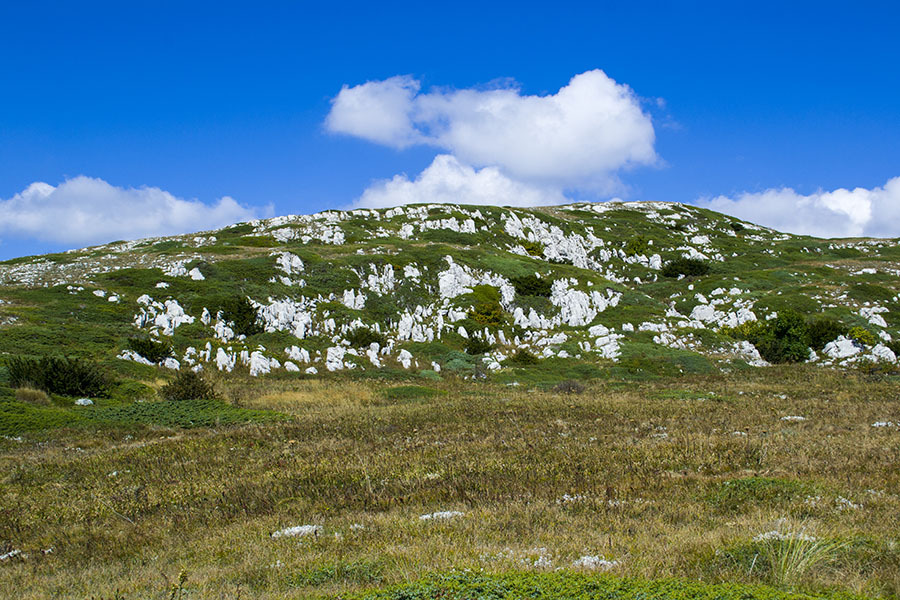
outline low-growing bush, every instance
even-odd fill
[[[50,400],[48,396],[44,391],[27,387],[15,389],[15,397],[17,401],[23,402],[40,406],[46,406],[50,404]]]
[[[347,333],[346,338],[353,347],[362,348],[368,348],[372,343],[376,343],[380,346],[386,345],[387,339],[385,335],[367,327],[358,327]]]
[[[738,339],[743,339],[751,342],[765,360],[771,363],[790,363],[806,361],[809,357],[809,348],[811,344],[810,327],[806,320],[799,312],[789,309],[780,312],[774,320],[749,322],[733,328],[723,328],[722,333]]]
[[[842,335],[847,335],[848,331],[847,327],[837,320],[832,318],[817,318],[808,323],[808,329],[810,345],[814,350],[819,351],[823,350],[825,345]]]
[[[164,399],[172,401],[180,401],[200,399],[217,399],[218,397],[213,386],[199,373],[189,370],[179,371],[175,379],[161,388],[159,393]]]
[[[539,242],[526,241],[519,242],[520,244],[526,251],[530,255],[538,258],[542,258],[544,254],[544,246]]]
[[[740,232],[746,229],[745,228],[745,227],[742,223],[734,221],[736,222],[731,222],[729,226],[736,233]]]
[[[480,355],[491,351],[493,347],[489,342],[481,338],[472,335],[466,340],[465,347],[465,352],[470,355]]]
[[[106,375],[99,366],[91,362],[73,358],[44,356],[40,358],[26,357],[16,357],[8,360],[7,364],[11,386],[18,388],[32,387],[48,393],[67,396],[104,397],[108,394],[108,381]]]
[[[552,285],[549,280],[539,278],[534,274],[512,278],[511,281],[515,289],[516,294],[522,296],[527,296],[550,297]]]
[[[665,277],[677,278],[682,275],[687,276],[700,276],[708,274],[710,269],[709,264],[702,260],[691,258],[676,258],[666,263],[660,273]]]
[[[646,254],[649,249],[649,239],[647,236],[639,235],[635,235],[626,242],[624,246],[624,251],[627,257]]]
[[[171,344],[167,341],[155,340],[147,336],[145,337],[133,337],[128,339],[126,343],[128,349],[135,352],[153,363],[160,363],[174,354]]]
[[[469,311],[468,318],[482,325],[493,326],[498,327],[503,325],[505,321],[504,311],[498,302],[482,302],[477,304]]]
[[[534,365],[539,363],[539,358],[528,350],[520,349],[507,359],[508,363],[515,366],[525,366]]]
[[[873,346],[877,344],[877,339],[873,333],[862,327],[856,326],[851,328],[847,334],[848,337],[855,342],[862,345]]]

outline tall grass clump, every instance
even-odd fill
[[[74,358],[44,356],[39,358],[29,357],[15,357],[8,360],[7,365],[11,387],[18,388],[32,388],[41,390],[47,393],[69,396],[103,397],[108,394],[109,382],[103,370],[94,363]]]
[[[769,565],[772,582],[778,585],[795,585],[804,579],[816,568],[836,558],[840,551],[848,546],[848,542],[834,539],[817,538],[809,533],[807,527],[803,524],[790,527],[785,529],[779,525],[776,529],[756,536],[753,541],[761,544],[760,553]]]

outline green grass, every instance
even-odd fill
[[[811,595],[784,591],[757,585],[720,584],[714,585],[670,579],[658,580],[625,579],[611,576],[596,576],[567,572],[561,573],[522,573],[500,574],[453,573],[433,576],[423,581],[400,585],[389,589],[371,592],[351,597],[355,600],[473,600],[613,600],[811,600],[815,598],[837,598],[851,600],[855,596],[838,593],[828,593]]]

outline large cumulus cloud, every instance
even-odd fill
[[[335,97],[325,123],[328,131],[350,135],[397,149],[426,144],[452,156],[458,164],[469,169],[467,187],[471,191],[487,182],[487,176],[473,177],[485,168],[515,184],[542,191],[540,195],[525,195],[538,205],[561,202],[563,189],[609,190],[617,186],[617,171],[639,165],[651,165],[657,162],[654,127],[650,118],[642,109],[639,100],[629,87],[618,83],[598,69],[577,75],[556,93],[542,96],[524,94],[513,84],[488,89],[434,90],[422,93],[420,81],[402,76],[345,87]],[[377,190],[364,192],[361,202],[377,191],[382,202],[389,202],[383,182],[378,182]],[[392,201],[399,204],[422,193],[411,194],[408,185]],[[433,163],[428,172],[410,182],[433,181],[437,170]],[[494,188],[482,187],[473,195],[484,196]]]
[[[828,238],[865,236],[880,237],[896,237],[900,232],[900,176],[888,180],[884,187],[844,189],[821,191],[807,195],[799,194],[790,188],[770,189],[760,193],[743,193],[733,198],[722,196],[697,201],[699,205],[782,231]]]
[[[179,198],[157,187],[125,188],[112,185],[101,179],[81,176],[68,179],[56,186],[37,181],[7,200],[0,199],[0,235],[28,238],[57,243],[86,245],[124,239],[177,234],[219,227],[258,216],[259,209],[242,206],[232,198],[224,196],[212,204]]]

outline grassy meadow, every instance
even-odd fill
[[[273,378],[262,382],[234,377],[217,382],[222,402],[174,407],[158,401],[67,408],[35,403],[26,432],[0,436],[0,555],[0,598],[521,598],[691,598],[898,597],[900,588],[900,385],[893,375],[792,366],[639,381],[596,380],[569,390],[455,379]],[[0,426],[23,422],[22,414],[0,414]],[[271,535],[296,526],[309,526],[296,535]]]

